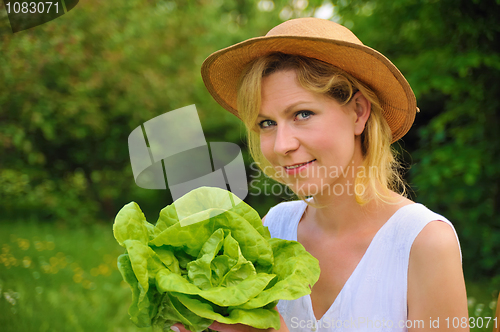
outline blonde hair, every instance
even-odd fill
[[[240,79],[237,100],[238,112],[247,129],[248,144],[251,155],[259,167],[266,175],[280,183],[284,183],[277,175],[274,169],[261,152],[260,147],[260,139],[256,121],[261,105],[261,90],[262,78],[278,71],[287,70],[295,70],[300,86],[310,91],[327,95],[343,105],[347,104],[358,90],[371,102],[371,112],[361,136],[363,160],[363,170],[371,170],[374,166],[377,174],[368,176],[359,176],[360,171],[356,175],[355,186],[360,185],[370,190],[364,190],[362,194],[355,193],[357,202],[362,205],[377,197],[385,202],[393,202],[394,198],[390,194],[391,189],[405,196],[406,186],[401,174],[402,166],[396,157],[396,151],[391,147],[392,133],[382,113],[382,109],[375,93],[368,87],[347,73],[334,66],[319,60],[302,56],[279,53],[273,53],[256,59],[245,68]],[[297,196],[305,201],[305,197]]]

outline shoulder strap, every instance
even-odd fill
[[[462,257],[459,239],[453,224],[443,216],[432,211],[425,206],[419,203],[415,203],[405,207],[403,213],[399,214],[399,217],[394,221],[397,232],[401,234],[401,240],[406,233],[406,241],[411,244],[422,230],[429,222],[437,220],[447,223],[453,230],[457,240],[460,251],[461,259]]]
[[[291,201],[287,202],[283,202],[270,209],[264,220],[264,225],[268,227],[272,237],[288,240],[297,240],[297,226],[304,211],[306,206],[306,203],[302,201]]]

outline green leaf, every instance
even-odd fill
[[[249,325],[259,329],[273,328],[278,330],[280,327],[280,321],[278,312],[273,309],[265,309],[261,308],[248,310],[242,309],[234,309],[230,311],[228,316],[224,316],[214,311],[211,305],[204,301],[190,297],[184,294],[174,293],[174,296],[178,298],[181,303],[194,313],[202,317],[215,320],[221,323],[228,324],[240,324]]]
[[[160,292],[176,292],[193,295],[198,295],[206,299],[219,306],[238,306],[248,301],[263,291],[269,283],[276,276],[271,274],[260,273],[249,277],[236,285],[225,287],[216,287],[209,289],[203,290],[194,285],[181,276],[170,272],[166,268],[158,272],[156,276],[156,281],[157,287]]]
[[[190,281],[196,286],[203,290],[208,289],[213,287],[212,280],[212,273],[211,264],[216,255],[222,247],[224,238],[224,231],[221,229],[217,229],[212,235],[204,244],[198,256],[198,259],[187,264],[188,276]]]
[[[153,251],[157,254],[161,261],[170,271],[175,273],[180,274],[181,272],[178,259],[175,255],[173,249],[166,246],[161,246],[163,247],[152,247]]]
[[[229,271],[220,279],[219,286],[231,286],[236,285],[249,277],[256,274],[256,271],[252,263],[246,259],[242,254],[238,243],[229,233],[225,239],[224,244],[224,255],[230,258],[231,262],[229,266]],[[234,260],[235,264],[231,264]]]
[[[194,313],[183,304],[174,296],[166,293],[163,298],[158,314],[152,325],[160,327],[161,331],[167,328],[170,329],[170,327],[176,323],[182,323],[188,330],[195,332],[200,332],[204,330],[213,323],[213,319],[208,319]]]
[[[203,245],[209,238],[215,230],[221,228],[231,230],[231,234],[236,241],[240,244],[242,253],[246,259],[263,266],[272,266],[273,262],[272,250],[265,237],[257,230],[253,227],[251,223],[238,214],[231,210],[229,211],[224,211],[213,216],[208,219],[184,226],[177,223],[164,230],[160,234],[149,242],[156,246],[167,245],[182,249],[191,256],[197,257]],[[207,212],[215,212],[214,208]]]
[[[132,268],[130,260],[128,254],[124,254],[118,257],[118,268],[125,282],[127,282],[131,288],[132,292],[132,303],[129,308],[129,314],[132,321],[139,327],[146,327],[150,326],[151,322],[152,315],[150,315],[150,308],[151,310],[149,299],[148,297],[141,296],[141,290],[137,279]]]
[[[320,270],[318,260],[307,252],[300,243],[274,238],[269,241],[272,245],[275,258],[275,264],[273,268],[273,273],[277,275],[277,281],[272,287],[265,290],[257,296],[246,303],[237,307],[240,308],[249,309],[262,307],[272,302],[280,299],[287,300],[292,300],[311,293],[312,286],[316,283],[319,278]]]
[[[154,231],[154,226],[147,222],[145,217],[138,205],[134,202],[131,202],[123,207],[117,214],[113,227],[113,233],[116,239],[121,246],[125,246],[124,243],[127,240],[137,240],[144,244],[147,244],[150,237]]]

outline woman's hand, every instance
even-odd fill
[[[209,328],[210,329],[221,332],[273,332],[277,330],[271,328],[266,330],[262,329],[258,329],[247,325],[239,324],[223,324],[218,322],[214,322]],[[189,330],[185,329],[183,325],[179,323],[172,326],[174,332],[176,327],[180,332],[190,332]],[[281,332],[286,330],[280,329]]]
[[[224,324],[216,322],[215,322],[207,328],[221,332],[250,332],[273,331],[273,329],[263,330],[254,328],[254,327],[249,326],[241,324]],[[189,330],[185,329],[183,325],[179,323],[172,325],[171,329],[177,332],[176,329],[177,328],[179,332],[190,332]]]

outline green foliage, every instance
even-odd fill
[[[262,34],[279,21],[275,12],[259,12],[255,1],[126,1],[81,1],[76,8],[59,18],[41,26],[14,34],[4,32],[0,37],[0,79],[2,86],[0,93],[0,153],[3,157],[0,162],[0,205],[6,217],[24,218],[32,215],[42,219],[79,223],[91,223],[98,219],[111,219],[119,206],[132,199],[138,201],[148,209],[156,210],[170,201],[168,195],[135,187],[128,157],[127,138],[130,132],[145,121],[171,110],[196,103],[208,141],[241,141],[238,120],[215,103],[206,91],[199,73],[202,62],[211,52],[250,37]]]

